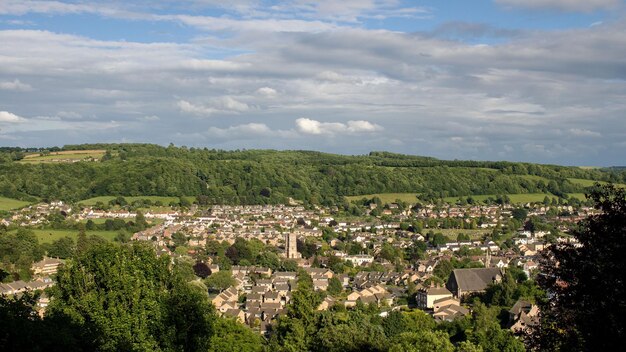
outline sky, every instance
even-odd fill
[[[343,154],[365,154],[371,151],[387,151],[449,159],[504,160],[587,166],[626,165],[626,3],[621,0],[318,0],[267,1],[263,0],[200,0],[50,1],[0,0],[0,146],[32,147],[101,142],[139,142],[225,149],[285,149],[314,150]]]

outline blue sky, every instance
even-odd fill
[[[45,1],[1,0],[0,11],[0,145],[45,146],[95,142],[143,142],[229,149],[254,148],[309,149],[346,154],[363,154],[375,149],[453,159],[514,160],[573,165],[626,165],[626,5],[619,0],[481,0],[465,1],[333,0],[249,1],[245,0],[135,1]]]

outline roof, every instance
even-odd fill
[[[426,291],[427,295],[448,295],[452,296],[452,294],[447,288],[443,287],[430,287],[423,289]]]
[[[517,315],[521,313],[522,312],[527,312],[531,310],[532,305],[530,302],[522,300],[518,300],[509,311],[512,314]]]
[[[467,268],[465,269],[454,269],[452,274],[456,281],[458,288],[463,291],[483,291],[489,284],[493,283],[494,279],[502,275],[499,268]]]

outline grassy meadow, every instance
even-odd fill
[[[350,202],[355,200],[359,200],[363,198],[370,199],[374,197],[379,197],[383,203],[392,203],[399,199],[402,201],[409,203],[415,203],[417,200],[417,193],[382,193],[378,194],[371,194],[359,196],[350,196],[344,197]],[[518,203],[539,202],[543,201],[544,197],[547,196],[551,199],[555,195],[542,193],[530,193],[526,194],[510,194],[508,195],[512,203]],[[477,201],[484,201],[490,197],[495,199],[497,195],[494,194],[490,195],[471,195],[472,198]],[[572,193],[568,196],[582,200],[586,199],[583,193]],[[454,203],[459,199],[458,195],[457,197],[447,197],[443,200],[449,203]],[[466,198],[470,196],[463,196],[460,198]]]
[[[59,230],[51,229],[32,229],[38,239],[39,243],[50,243],[67,236],[73,238],[75,241],[79,232],[78,230],[64,229]],[[95,230],[93,231],[86,231],[87,236],[95,235],[105,239],[112,242],[119,232],[120,231],[99,231]]]
[[[17,209],[27,206],[31,204],[30,202],[23,201],[10,198],[2,197],[0,195],[0,210],[4,210],[5,211]]]
[[[65,162],[77,160],[90,159],[100,159],[107,152],[104,150],[77,150],[73,151],[66,151],[52,152],[48,154],[43,155],[40,153],[36,153],[28,154],[19,162],[26,163],[42,163],[61,162]]]

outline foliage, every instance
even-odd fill
[[[226,289],[235,284],[235,280],[232,276],[231,270],[220,270],[219,272],[213,273],[208,277],[204,280],[205,284],[210,290],[220,292]]]
[[[42,259],[44,252],[43,248],[39,245],[37,237],[31,230],[21,228],[15,233],[5,233],[0,236],[0,269],[10,273],[12,280],[23,280],[27,281],[31,277],[30,268],[33,263]]]
[[[142,144],[100,144],[97,149],[109,151],[110,155],[101,162],[55,163],[26,164],[13,161],[19,158],[23,150],[0,150],[0,195],[17,199],[32,199],[33,195],[44,200],[57,199],[73,201],[99,196],[201,196],[202,204],[253,204],[286,203],[288,197],[301,200],[308,204],[341,204],[344,196],[394,192],[417,194],[423,199],[434,199],[484,194],[500,195],[494,201],[506,202],[506,194],[550,193],[561,196],[574,192],[583,192],[586,186],[568,179],[579,179],[624,182],[626,172],[506,162],[462,161],[446,161],[423,157],[377,152],[362,156],[345,156],[303,151],[278,151],[264,150],[227,151]],[[65,148],[87,148],[95,145],[65,146]]]
[[[264,342],[261,336],[257,333],[239,323],[230,319],[220,319],[215,322],[213,329],[215,334],[210,339],[208,351],[211,352],[260,352],[264,350]]]
[[[538,279],[541,287],[549,292],[550,300],[540,302],[541,322],[532,336],[532,343],[535,348],[542,349],[579,350],[619,350],[626,336],[626,289],[623,275],[626,268],[626,192],[609,185],[602,186],[597,185],[590,193],[590,197],[602,214],[588,217],[572,234],[579,242],[581,246],[565,243],[552,246],[543,259],[541,265],[542,274]]]
[[[103,351],[130,350],[169,350],[174,349],[191,350],[206,349],[206,343],[210,336],[213,311],[206,294],[189,285],[170,270],[168,257],[157,258],[152,248],[143,244],[119,245],[104,243],[92,247],[71,260],[60,270],[48,314],[53,318],[65,318],[81,328],[72,331],[72,337],[85,348]]]

